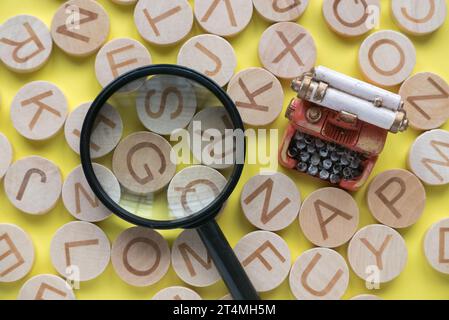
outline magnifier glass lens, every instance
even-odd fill
[[[95,174],[103,189],[113,201],[132,215],[155,221],[171,221],[195,215],[221,197],[233,173],[237,163],[243,163],[244,133],[234,128],[232,118],[222,102],[214,93],[194,80],[172,75],[155,75],[136,80],[117,91],[101,108],[97,116],[90,140],[92,162],[98,163],[110,169],[121,188],[121,196],[118,198],[110,179],[105,179],[103,175]]]

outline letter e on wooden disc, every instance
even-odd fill
[[[116,272],[122,280],[129,284],[140,287],[152,285],[160,280],[168,271],[170,264],[170,251],[167,241],[157,232],[148,228],[138,227],[133,227],[126,230],[120,234],[113,244],[112,249],[112,263]]]
[[[33,277],[27,281],[25,283],[20,290],[17,299],[20,300],[76,300],[73,290],[68,288],[68,283],[63,279],[57,276],[49,274],[42,274]]]
[[[272,22],[277,22],[292,21],[298,19],[304,12],[308,6],[309,0],[253,0],[254,7],[259,14],[265,19]]]
[[[259,229],[270,231],[278,231],[287,227],[297,218],[301,204],[301,196],[299,191],[295,184],[290,178],[283,174],[278,172],[273,174],[259,175],[252,177],[244,186],[242,191],[240,200],[242,209],[249,222]]]
[[[0,179],[2,179],[6,173],[13,159],[13,150],[11,145],[7,137],[2,133],[0,133],[0,155],[1,153],[0,162]]]
[[[30,156],[16,161],[7,171],[4,182],[5,192],[11,203],[18,209],[28,214],[37,215],[45,214],[54,208],[60,197],[62,185],[62,177],[59,168],[52,162],[44,158],[36,156]]]
[[[446,218],[437,222],[430,227],[425,236],[424,243],[424,252],[428,262],[434,269],[440,272],[445,274],[449,274],[449,219]]]
[[[332,248],[338,247],[348,242],[357,230],[359,222],[359,209],[356,202],[350,194],[338,188],[322,188],[309,195],[304,201],[300,211],[299,218],[300,225],[303,232],[307,239],[317,246]]]
[[[12,224],[0,224],[0,283],[5,283],[14,282],[23,278],[28,274],[34,264],[35,256],[34,248],[32,240],[28,234],[24,230],[17,226]]]
[[[194,291],[188,288],[179,286],[172,286],[174,287],[169,287],[161,290],[157,293],[156,293],[152,299],[153,300],[202,300],[201,296]]]
[[[347,290],[349,281],[349,269],[343,257],[334,250],[325,248],[315,248],[304,252],[296,261],[293,265],[291,269],[289,278],[290,288],[294,296],[299,300],[339,300]]]
[[[378,284],[388,282],[399,276],[404,269],[406,265],[408,257],[408,251],[403,237],[396,231],[388,226],[380,225],[369,225],[359,230],[350,241],[348,248],[348,260],[353,271],[362,279],[370,283]]]
[[[396,169],[383,172],[376,176],[370,184],[367,193],[367,200],[368,206],[373,216],[381,223],[394,228],[406,228],[416,223],[421,216],[424,210],[426,202],[426,192],[420,180],[413,174],[408,171],[400,169]]]
[[[289,273],[291,264],[291,257],[289,248],[287,244],[281,237],[274,233],[266,231],[255,231],[244,236],[237,244],[234,249],[236,255],[244,268],[257,292],[266,292],[277,288],[287,277]]]

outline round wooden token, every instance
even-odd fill
[[[366,78],[373,83],[382,86],[392,86],[400,84],[409,77],[412,73],[416,63],[416,52],[413,43],[405,36],[398,32],[390,30],[383,30],[375,33],[366,38],[362,44],[359,51],[359,63],[361,70]]]
[[[406,265],[408,257],[408,251],[404,240],[400,234],[392,228],[382,225],[369,225],[359,230],[350,241],[348,248],[348,259],[352,269],[360,278],[370,283],[378,284],[388,282],[394,279],[402,272]]]
[[[196,0],[194,3],[194,11],[196,19],[203,29],[210,33],[222,36],[233,36],[244,30],[251,20],[253,12],[253,5],[252,0]]]
[[[445,274],[449,274],[449,219],[445,218],[432,225],[427,232],[425,236],[424,243],[424,252],[428,262],[434,269],[440,272]]]
[[[449,184],[449,132],[444,130],[436,129],[424,133],[417,138],[411,147],[408,158],[408,164],[412,172],[423,182],[428,185],[445,185]]]
[[[44,140],[52,137],[59,132],[67,118],[68,110],[68,104],[65,96],[57,86],[49,82],[41,81],[35,81],[23,86],[15,96],[11,104],[11,119],[14,126],[19,133],[26,138],[32,140]]]
[[[447,6],[445,0],[431,0],[427,1],[405,0],[392,0],[391,4],[393,16],[396,22],[401,29],[415,35],[423,35],[431,33],[440,28],[445,22],[447,14]]]
[[[323,14],[326,21],[330,28],[335,32],[346,37],[353,37],[362,35],[370,31],[376,27],[379,17],[372,17],[376,12],[378,16],[380,12],[380,0],[347,1],[335,0],[324,0],[322,10],[323,8]]]
[[[186,0],[140,0],[135,7],[134,16],[134,21],[141,36],[147,41],[156,45],[172,45],[184,39],[189,33],[193,26],[193,15],[192,8]]]
[[[91,137],[91,159],[97,159],[106,155],[112,151],[117,145],[122,137],[123,127],[123,123],[120,115],[117,109],[106,103],[102,108],[97,119],[98,121]],[[81,131],[85,117],[92,103],[88,102],[81,105],[70,113],[67,119],[64,130],[66,141],[72,150],[79,155],[80,139]]]
[[[0,154],[2,155],[0,158],[0,179],[2,179],[6,173],[13,159],[13,150],[11,145],[7,137],[2,133],[0,133]]]
[[[230,43],[223,38],[215,35],[207,34],[196,36],[188,40],[181,48],[178,55],[177,62],[180,65],[186,66],[204,74],[213,80],[221,86],[225,86],[232,77],[237,66],[237,58],[234,50]]]
[[[376,176],[370,184],[367,193],[367,200],[368,206],[373,216],[381,223],[394,228],[406,228],[416,223],[424,212],[426,201],[426,192],[420,180],[413,174],[408,171],[401,169],[396,169],[383,172]]]
[[[29,235],[17,225],[1,223],[0,226],[0,283],[5,282],[7,283],[19,280],[25,277],[30,271],[34,263],[35,257],[33,242]]]
[[[120,234],[113,244],[111,257],[113,266],[117,274],[122,280],[131,285],[140,287],[152,285],[160,280],[168,271],[170,264],[170,251],[167,241],[157,232],[148,228],[138,227],[133,227],[126,230]]]
[[[406,111],[410,126],[418,130],[425,130],[436,129],[445,123],[449,118],[449,84],[439,76],[433,73],[427,72],[423,72],[415,75],[406,80],[402,85],[399,92],[404,102],[404,108]]]
[[[138,0],[113,0],[111,1],[117,4],[124,5],[132,5],[136,4]]]
[[[261,16],[267,20],[273,22],[277,22],[292,21],[298,19],[304,12],[308,6],[309,0],[253,0],[254,7]]]
[[[171,258],[173,267],[177,275],[185,282],[191,285],[199,287],[204,287],[212,285],[221,279],[213,261],[206,248],[199,236],[196,230],[185,230],[178,236],[173,245]]]
[[[131,192],[140,195],[157,192],[168,184],[173,177],[176,171],[176,164],[172,162],[171,158],[173,150],[170,144],[165,139],[158,135],[148,132],[136,132],[123,139],[114,151],[112,163],[113,171],[121,185]]]
[[[136,104],[138,116],[143,125],[149,130],[159,134],[170,135],[176,130],[184,128],[188,125],[195,113],[197,106],[197,100],[194,88],[189,80],[180,77],[168,75],[160,75],[147,80],[139,90],[136,99]]]
[[[77,166],[66,178],[62,190],[62,199],[65,207],[70,214],[76,218],[83,221],[94,222],[102,221],[109,217],[111,213],[99,200],[95,195],[88,184],[81,166]],[[101,185],[108,195],[115,203],[119,203],[121,194],[120,185],[112,172],[107,168],[101,165],[94,163],[93,166],[96,177],[100,182]]]
[[[25,283],[20,290],[17,299],[20,300],[77,300],[72,289],[65,280],[57,276],[49,274],[42,274],[33,277],[26,282]]]
[[[360,294],[362,295],[358,295],[351,298],[350,300],[379,300],[383,300],[383,299],[375,295],[367,294]]]
[[[152,299],[153,300],[202,300],[201,296],[194,291],[188,288],[179,286],[172,286],[174,287],[169,287],[161,290],[157,293],[156,293]]]
[[[291,269],[289,280],[290,284],[290,288],[294,296],[299,300],[336,300],[341,299],[348,287],[349,279],[349,269],[344,259],[340,254],[333,250],[325,248],[315,248],[304,252],[296,261]]]
[[[296,23],[290,22],[281,22],[271,26],[263,33],[259,43],[259,58],[263,66],[277,77],[285,79],[293,79],[312,69],[315,65],[317,57],[317,52],[314,40],[309,32],[304,28]]]
[[[228,85],[227,92],[236,105],[244,123],[253,126],[264,126],[269,124],[276,120],[282,111],[284,102],[284,94],[281,82],[269,72],[261,68],[250,68],[240,72],[233,77]]]
[[[300,225],[303,232],[307,239],[317,246],[332,248],[338,247],[348,242],[357,230],[359,222],[359,209],[356,202],[350,194],[338,188],[322,188],[309,195],[304,201],[300,210],[299,219]]]
[[[42,67],[48,60],[52,51],[53,42],[48,27],[40,20],[34,16],[26,15],[18,15],[9,19],[0,26],[0,58],[7,67],[17,72],[30,72],[35,71]]]
[[[241,239],[234,248],[234,252],[241,263],[257,292],[266,292],[277,288],[287,277],[290,271],[291,261],[290,251],[286,242],[279,236],[274,233],[266,231],[256,231],[248,234]]]
[[[66,224],[57,230],[51,242],[50,249],[51,260],[54,267],[61,276],[78,281],[86,281],[94,279],[103,273],[109,263],[111,253],[109,240],[104,232],[98,227],[91,223],[79,221],[75,221]]]
[[[244,186],[241,195],[240,201],[243,212],[250,223],[260,229],[270,231],[278,231],[287,227],[297,218],[301,204],[301,194],[293,181],[284,174],[278,172],[273,174],[263,174],[252,177]]]
[[[62,179],[60,169],[52,162],[44,158],[37,156],[30,156],[16,161],[7,171],[4,182],[5,192],[11,203],[18,209],[28,214],[37,215],[45,214],[55,207],[60,197],[62,185]]]
[[[95,53],[106,41],[110,31],[110,20],[105,10],[97,1],[87,0],[70,0],[61,5],[54,16],[52,21],[51,32],[54,42],[61,50],[70,55],[83,57]]]
[[[101,86],[104,87],[121,75],[134,69],[152,64],[152,59],[150,54],[146,48],[138,41],[128,38],[119,38],[111,41],[104,45],[97,54],[95,64],[95,70],[97,79]],[[135,89],[135,84],[133,84],[131,89]]]
[[[177,173],[171,181],[167,190],[167,197],[170,214],[177,219],[189,216],[199,212],[216,199],[221,193],[228,180],[219,172],[214,169],[204,166],[190,166]]]

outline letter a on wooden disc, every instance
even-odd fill
[[[430,227],[425,236],[424,243],[424,252],[428,262],[434,269],[440,272],[445,274],[449,274],[449,219],[446,218],[437,222]]]
[[[261,16],[267,20],[273,22],[277,22],[292,21],[298,19],[304,12],[308,6],[309,0],[253,0],[254,7]]]
[[[0,133],[0,154],[2,155],[0,158],[0,179],[2,179],[6,173],[13,159],[13,150],[11,145],[7,137],[2,133]]]
[[[156,293],[152,299],[153,300],[202,300],[201,296],[194,291],[188,288],[179,286],[172,286],[174,287],[169,287],[161,290],[157,293]]]
[[[62,185],[62,178],[60,170],[54,163],[44,158],[36,156],[30,156],[16,161],[8,170],[4,180],[5,192],[11,203],[18,209],[28,214],[35,215],[45,214],[54,208],[60,197]]]
[[[29,235],[19,227],[12,224],[0,224],[0,283],[5,282],[7,283],[16,281],[21,279],[27,275],[31,269],[34,263],[35,255],[33,243]]]
[[[76,300],[73,290],[70,288],[68,283],[63,279],[57,276],[49,274],[42,274],[33,277],[26,282],[22,287],[17,298],[19,300]]]

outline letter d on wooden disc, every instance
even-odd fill
[[[445,219],[441,220],[431,226],[428,230],[425,236],[424,243],[424,252],[428,262],[434,269],[440,272],[445,274],[449,274],[449,219]]]
[[[63,279],[57,276],[49,274],[42,274],[33,277],[26,282],[22,287],[17,298],[19,300],[76,300],[74,293],[72,289],[68,287],[68,283]]]

